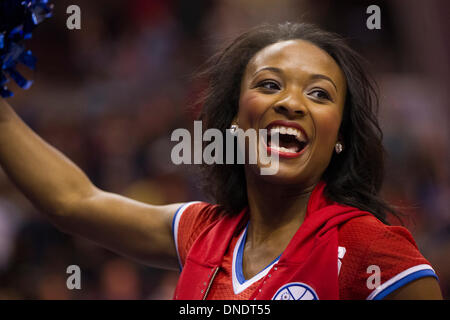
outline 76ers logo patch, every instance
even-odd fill
[[[294,283],[289,283],[282,286],[275,294],[271,300],[318,300],[318,297],[315,291],[309,286],[303,283],[297,282],[292,282]]]

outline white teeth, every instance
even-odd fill
[[[278,151],[289,153],[296,153],[295,149],[294,147],[291,151],[291,149],[288,149],[284,147],[280,147],[275,145],[271,145],[271,149]]]
[[[296,128],[280,126],[275,126],[271,128],[270,131],[273,132],[281,134],[287,134],[296,136],[297,140],[301,141],[302,142],[306,142],[306,138],[303,135],[301,131],[296,129]]]

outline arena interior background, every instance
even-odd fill
[[[186,167],[176,167],[170,160],[170,134],[176,128],[190,128],[195,114],[186,108],[203,86],[190,77],[212,53],[216,45],[250,27],[264,22],[307,21],[344,35],[370,62],[381,91],[380,117],[385,136],[384,143],[389,153],[386,178],[383,193],[391,202],[402,207],[409,217],[405,222],[414,236],[421,251],[435,268],[445,297],[450,298],[450,259],[449,90],[449,45],[448,0],[419,1],[393,0],[388,1],[264,0],[185,0],[95,0],[59,0],[55,2],[54,17],[40,25],[27,45],[38,58],[38,69],[34,72],[23,71],[36,82],[27,92],[13,86],[16,96],[8,101],[26,122],[46,140],[63,152],[84,170],[96,185],[102,188],[155,204],[205,199],[197,187],[196,174]],[[87,241],[61,233],[36,211],[1,172],[0,181],[0,299],[170,299],[179,273],[158,270],[133,263]],[[366,26],[366,7],[376,3],[381,9],[381,30],[369,30]],[[81,290],[68,290],[66,268],[72,264],[80,266],[82,273]],[[81,30],[68,30],[66,9],[71,3],[81,7]]]

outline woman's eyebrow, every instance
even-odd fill
[[[319,79],[323,79],[328,81],[332,83],[332,84],[336,90],[336,92],[337,90],[338,92],[337,87],[333,80],[329,77],[325,75],[321,74],[314,74],[310,76],[310,79],[314,80]]]
[[[270,71],[281,74],[283,73],[281,69],[274,67],[265,67],[258,69],[253,75],[253,77],[257,75],[259,73],[263,71]]]
[[[329,77],[325,75],[321,74],[312,74],[310,77],[311,80],[322,79],[326,80],[332,83],[337,92],[337,87],[334,81]],[[259,73],[263,71],[271,71],[280,74],[284,73],[283,72],[280,68],[272,67],[264,67],[259,69],[253,74],[253,78],[254,77]]]

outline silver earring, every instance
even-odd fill
[[[337,154],[341,153],[343,150],[343,146],[339,141],[337,144],[336,142],[335,149],[335,150]]]
[[[235,133],[238,128],[238,126],[234,124],[232,126],[231,124],[230,130],[231,134],[235,134]]]

